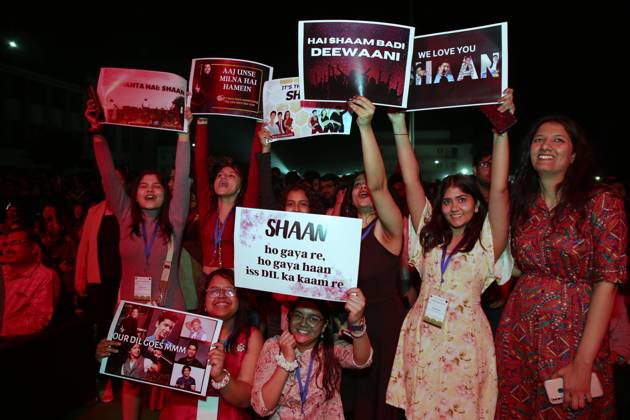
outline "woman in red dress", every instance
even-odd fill
[[[616,291],[616,285],[626,280],[626,259],[627,227],[622,197],[610,188],[593,185],[590,170],[590,151],[584,135],[576,123],[567,117],[547,117],[535,124],[529,135],[513,190],[512,221],[513,251],[522,274],[506,305],[496,337],[499,394],[496,415],[503,419],[530,418],[612,418],[614,414],[613,381],[606,333]],[[544,381],[558,377],[564,378],[564,404],[551,405],[545,391]],[[591,398],[590,385],[592,372],[596,373],[604,389],[603,398]]]

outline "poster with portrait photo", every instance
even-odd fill
[[[103,112],[104,124],[120,125],[174,131],[188,132],[188,124],[184,117],[184,112],[187,82],[184,78],[171,73],[143,70],[119,68],[101,68],[97,88],[97,93]]]
[[[347,111],[345,103],[338,104],[329,102],[325,108],[318,107],[316,102],[309,106],[309,101],[300,101],[301,91],[298,77],[271,80],[265,83],[263,91],[264,126],[271,135],[271,141],[295,139],[325,134],[334,134],[349,135],[352,123],[352,115]]]
[[[356,95],[367,96],[374,104],[405,108],[407,104],[407,97],[411,59],[411,52],[415,28],[407,26],[376,22],[337,20],[322,20],[318,21],[300,21],[298,25],[298,57],[300,84],[303,89],[303,99],[321,101],[344,102]]]
[[[263,120],[262,96],[264,83],[272,78],[274,68],[264,64],[245,60],[225,58],[197,58],[192,60],[189,85],[190,96],[188,102],[193,114],[202,115],[206,114],[223,115],[252,118],[259,120]]]
[[[407,111],[412,111],[491,104],[496,103],[508,85],[507,22],[491,25],[427,35],[417,36],[414,43],[412,67],[410,78],[409,98]]]
[[[208,354],[212,343],[218,341],[222,320],[200,315],[195,315],[185,312],[127,301],[121,301],[117,309],[108,334],[107,339],[119,342],[118,353],[113,353],[101,361],[100,373],[129,380],[195,394],[205,393],[209,384],[210,370],[207,366]],[[204,374],[195,373],[196,382],[195,391],[171,385],[171,379],[174,374],[182,377],[181,364],[177,372],[178,360],[188,361]],[[199,319],[206,329],[209,341],[200,341],[186,337],[184,325],[194,319]],[[135,323],[129,319],[136,319]]]

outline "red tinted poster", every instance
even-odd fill
[[[508,58],[507,53],[507,22],[492,25],[442,33],[419,36],[415,38],[409,93],[408,111],[468,106],[496,103],[507,85]]]
[[[263,119],[262,96],[264,82],[272,78],[273,68],[264,64],[243,60],[224,58],[193,58],[189,86],[190,95],[189,104],[193,114],[209,114],[238,116],[259,119]]]
[[[328,20],[330,21],[300,21],[298,42],[299,52],[299,69],[300,83],[303,88],[303,100],[343,102],[356,95],[366,96],[375,104],[406,108],[414,28],[406,26],[373,22]]]
[[[187,123],[184,118],[184,109],[187,80],[175,74],[162,72],[120,68],[101,68],[98,82],[97,93],[104,112],[104,124],[122,125],[174,131],[187,131]]]

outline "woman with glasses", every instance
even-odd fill
[[[332,313],[326,301],[299,298],[291,307],[289,314],[289,330],[266,341],[257,364],[251,398],[252,406],[260,416],[271,416],[275,419],[294,419],[298,418],[319,419],[344,419],[340,393],[341,368],[351,368],[360,369],[372,364],[372,348],[368,337],[364,318],[365,298],[358,288],[348,290],[348,299],[345,305],[348,316],[352,345],[334,339]]]
[[[166,391],[165,402],[160,419],[197,418],[197,414],[212,407],[218,407],[218,419],[249,419],[250,417],[246,410],[249,406],[256,361],[263,345],[263,338],[259,330],[249,324],[247,300],[242,298],[244,291],[234,288],[234,272],[230,269],[223,268],[212,272],[207,281],[203,298],[199,301],[204,303],[203,312],[209,316],[223,320],[218,342],[210,352],[208,362],[211,366],[211,385],[206,398],[200,398],[173,391]]]

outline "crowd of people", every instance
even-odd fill
[[[18,188],[19,178],[2,184],[6,208],[0,234],[0,260],[2,280],[1,333],[3,339],[40,332],[57,319],[83,316],[95,325],[95,358],[118,357],[117,373],[128,378],[156,378],[164,374],[163,363],[177,363],[175,387],[199,392],[193,370],[210,366],[211,385],[204,397],[122,379],[120,395],[123,419],[140,419],[144,395],[164,419],[194,418],[213,401],[221,419],[241,419],[271,416],[278,419],[521,418],[615,418],[614,366],[627,365],[630,355],[630,326],[625,298],[617,291],[627,279],[627,216],[624,209],[625,191],[617,184],[594,182],[587,139],[575,120],[553,115],[535,122],[522,143],[522,154],[513,184],[508,183],[510,146],[507,133],[492,132],[490,146],[475,155],[472,176],[455,174],[433,183],[423,183],[403,112],[389,112],[399,165],[398,172],[388,178],[372,124],[376,108],[367,97],[352,97],[347,104],[360,133],[364,171],[348,177],[313,172],[280,174],[270,163],[271,130],[260,123],[254,132],[248,172],[231,160],[209,158],[213,140],[207,119],[186,112],[196,143],[192,157],[189,134],[178,134],[174,169],[169,180],[156,171],[143,171],[130,183],[126,171],[115,166],[93,102],[88,100],[86,112],[103,191],[85,182],[56,180],[55,194],[38,203],[39,188]],[[360,218],[362,229],[357,288],[348,290],[344,304],[236,288],[234,278],[235,206]],[[118,301],[122,299],[198,314],[185,323],[187,344],[181,358],[168,360],[158,348],[147,355],[139,344],[124,346],[106,336]],[[166,343],[176,322],[165,311],[149,332],[140,328],[138,307],[130,307],[117,332]],[[203,314],[224,321],[206,360],[199,360],[200,343],[210,340],[199,317]],[[563,399],[556,405],[548,395],[550,381],[562,377]],[[511,88],[498,100],[500,112],[516,112]],[[111,400],[111,381],[102,381],[102,402]],[[592,396],[592,381],[601,385],[603,396]],[[195,183],[189,184],[192,161]]]

